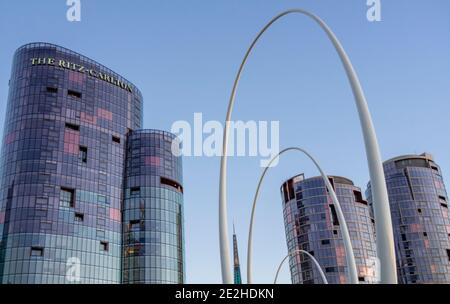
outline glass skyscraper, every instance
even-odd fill
[[[106,67],[84,56],[59,46],[46,43],[32,43],[20,47],[15,53],[12,67],[0,166],[0,283],[122,283],[122,208],[125,189],[124,184],[126,157],[127,135],[142,127],[142,95],[134,85]]]
[[[184,264],[183,207],[182,165],[181,158],[176,156],[172,153],[172,145],[176,139],[173,134],[155,130],[138,130],[130,133],[128,137],[125,182],[125,195],[123,211],[123,283],[171,283],[180,284],[184,282]]]
[[[448,198],[444,184],[441,170],[429,154],[401,156],[384,162],[384,169],[386,177],[394,231],[398,276],[399,283],[407,284],[420,283],[450,283],[450,225],[448,203]],[[369,182],[367,193],[368,200],[371,201],[370,183]]]
[[[288,252],[293,253],[299,249],[304,250],[313,255],[321,266],[330,284],[341,284],[349,282],[349,275],[345,255],[345,251],[340,228],[340,223],[337,216],[336,209],[329,195],[322,177],[305,178],[303,174],[287,180],[281,187],[284,220]],[[376,249],[373,220],[371,216],[368,204],[362,197],[360,189],[354,185],[352,181],[344,177],[330,176],[330,181],[337,195],[347,223],[354,251],[360,283],[372,283],[376,282]],[[303,254],[292,254],[289,261],[292,283],[297,284],[323,284],[320,275],[311,259]]]

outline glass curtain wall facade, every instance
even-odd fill
[[[343,284],[349,282],[349,275],[345,255],[345,250],[335,207],[323,181],[322,177],[305,178],[303,174],[284,182],[281,188],[287,245],[289,253],[299,249],[305,250],[315,257],[321,266],[330,284]],[[376,248],[373,223],[368,204],[362,197],[360,188],[354,186],[353,182],[343,177],[329,176],[330,181],[337,195],[346,219],[354,251],[360,283],[373,283],[377,280],[375,276],[376,264]],[[296,254],[289,258],[292,283],[297,284],[323,284],[319,273],[311,259],[302,254]]]
[[[0,283],[121,283],[121,203],[123,187],[126,136],[129,131],[141,128],[142,120],[142,96],[137,88],[119,75],[85,56],[55,45],[44,43],[34,43],[23,46],[16,51],[12,67],[1,157],[0,172]]]
[[[140,130],[129,133],[127,144],[127,155],[123,212],[123,283],[128,284],[136,283],[167,284],[181,284],[185,282],[184,259],[183,203],[182,168],[182,159],[172,153],[172,146],[177,140],[173,134],[155,130]]]
[[[384,163],[384,168],[386,179],[392,216],[399,283],[407,284],[450,283],[450,225],[448,203],[448,198],[443,180],[441,169],[434,161],[432,156],[427,154],[396,157]],[[367,191],[368,201],[372,202],[370,182]]]

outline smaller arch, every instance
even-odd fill
[[[292,252],[291,252],[283,259],[278,268],[276,274],[274,281],[274,284],[277,284],[278,277],[282,267],[288,258],[296,254],[302,254],[300,253],[307,255],[313,262],[317,268],[324,284],[328,284],[327,278],[326,277],[320,265],[316,259],[308,252],[304,250],[299,249]]]
[[[338,218],[341,224],[340,226],[345,250],[346,256],[346,260],[349,271],[349,282],[352,284],[359,284],[358,275],[355,258],[347,225],[342,209],[336,194],[328,178],[314,157],[305,150],[298,147],[292,147],[281,150],[276,156],[272,158],[268,165],[263,171],[259,180],[253,202],[252,210],[249,229],[247,256],[247,280],[248,284],[252,284],[252,273],[253,235],[254,216],[255,214],[257,201],[259,196],[260,189],[265,176],[274,161],[277,159],[283,154],[289,151],[297,151],[306,155],[314,164],[319,171],[322,178],[335,206]]]

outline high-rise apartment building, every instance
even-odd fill
[[[172,145],[176,139],[173,134],[156,130],[141,130],[131,132],[128,137],[127,148],[124,201],[123,212],[123,283],[169,283],[180,284],[185,281],[184,274],[183,192],[182,179],[182,166],[181,157],[174,155],[171,150]]]
[[[330,284],[336,284],[349,283],[349,275],[339,220],[337,216],[336,209],[329,194],[322,177],[305,178],[303,174],[287,180],[282,186],[281,190],[285,228],[288,251],[292,253],[299,249],[304,250],[312,254],[321,266]],[[337,195],[347,223],[353,247],[360,282],[372,283],[376,282],[376,249],[373,220],[370,214],[368,203],[363,199],[360,189],[354,185],[352,181],[344,177],[330,176],[330,181]],[[323,284],[320,274],[310,258],[302,254],[292,254],[289,261],[292,281],[295,284]]]
[[[436,164],[431,155],[427,154],[420,155],[409,155],[397,157],[385,162],[384,167],[392,216],[399,283],[407,284],[420,283],[450,283],[450,225],[448,199],[440,167]],[[372,202],[369,182],[367,193],[368,201]]]

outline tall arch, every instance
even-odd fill
[[[252,51],[263,34],[277,21],[287,15],[294,14],[300,14],[311,18],[324,30],[337,52],[346,72],[353,93],[363,135],[372,188],[373,205],[376,223],[377,241],[377,254],[381,265],[380,282],[387,284],[397,284],[395,252],[392,224],[386,184],[377,138],[364,93],[357,75],[349,58],[341,44],[335,35],[325,22],[317,16],[303,9],[292,9],[283,12],[271,19],[258,34],[249,47],[243,59],[234,82],[229,102],[225,123],[220,171],[219,194],[219,233],[222,279],[224,284],[232,284],[231,262],[228,233],[227,190],[227,160],[229,132],[237,89],[245,65]]]

